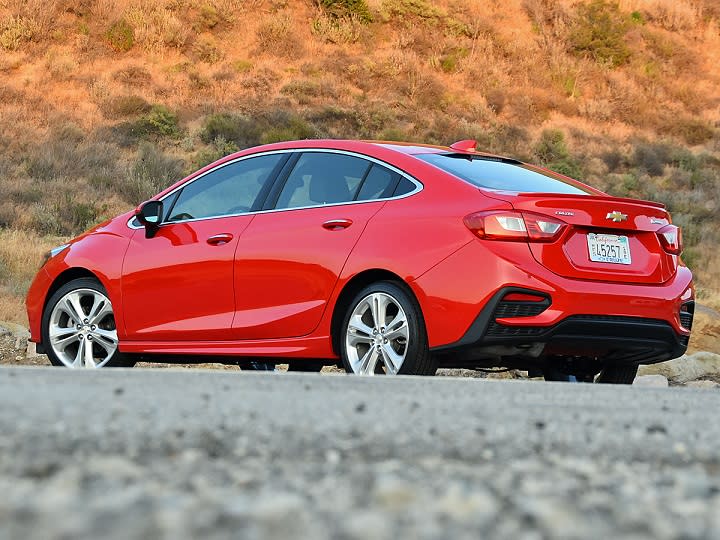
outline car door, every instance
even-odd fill
[[[304,151],[285,180],[278,183],[266,204],[271,211],[258,214],[242,236],[237,246],[235,268],[236,313],[233,327],[238,339],[260,339],[302,336],[311,333],[318,325],[346,260],[369,220],[385,204],[379,198],[395,189],[400,177],[397,173],[359,156],[323,151]]]
[[[272,180],[287,159],[287,154],[275,153],[241,159],[220,166],[192,180],[164,198],[165,220],[152,238],[146,238],[144,228],[134,232],[123,265],[122,290],[127,340],[175,341],[231,339],[235,306],[233,271],[234,254],[240,236],[252,221],[256,210],[266,196]]]

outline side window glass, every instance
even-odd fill
[[[170,212],[168,220],[173,221],[238,214],[250,211],[263,187],[276,167],[284,157],[282,154],[271,154],[238,161],[224,166],[209,173],[183,188]]]
[[[404,195],[413,191],[416,189],[416,185],[405,177],[401,177],[401,179],[392,196],[399,196]]]
[[[353,200],[362,180],[370,167],[371,163],[361,158],[342,154],[315,152],[306,152],[301,156],[287,180],[279,196],[275,208],[280,209],[335,204]]]
[[[358,201],[367,200],[371,200],[390,196],[399,176],[398,174],[382,166],[375,164],[370,171],[363,183],[357,198]]]

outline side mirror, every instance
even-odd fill
[[[156,233],[162,221],[163,213],[163,202],[151,200],[140,205],[137,209],[135,215],[138,220],[145,228],[146,234],[146,238],[152,238]]]

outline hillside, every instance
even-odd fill
[[[685,232],[685,260],[697,275],[699,299],[717,310],[720,305],[720,72],[720,4],[714,0],[623,0],[619,2],[553,0],[208,0],[200,3],[187,0],[0,0],[0,320],[24,322],[23,295],[45,249],[113,214],[126,210],[191,170],[239,148],[284,139],[315,137],[354,137],[446,143],[476,137],[481,148],[541,163],[618,195],[664,201]]]

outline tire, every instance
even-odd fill
[[[397,283],[389,281],[380,281],[366,287],[358,293],[348,306],[338,336],[339,351],[345,370],[349,373],[369,375],[382,374],[435,375],[437,366],[429,351],[426,329],[420,308],[414,297]]]
[[[136,362],[122,355],[119,351],[117,334],[113,310],[105,288],[95,278],[80,278],[71,281],[60,287],[49,299],[44,310],[41,325],[41,334],[46,353],[52,365],[71,368],[132,367]]]
[[[636,377],[638,369],[637,364],[632,366],[609,366],[602,370],[595,380],[596,383],[615,384],[620,384],[631,385]]]
[[[590,374],[585,376],[577,376],[569,374],[553,369],[546,369],[543,373],[545,381],[579,382],[587,382],[599,384],[622,384],[631,385],[637,374],[638,366],[608,366],[601,371],[598,375],[594,377]]]

